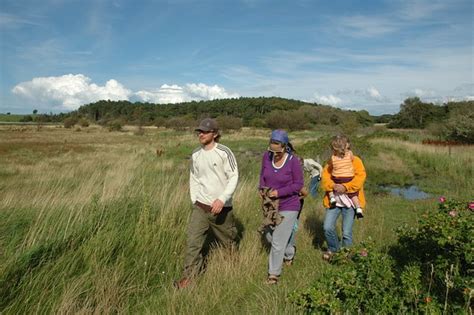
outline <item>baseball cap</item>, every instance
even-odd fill
[[[195,130],[196,131],[216,131],[218,130],[218,126],[217,122],[213,119],[209,118],[206,118],[202,120],[199,125]]]

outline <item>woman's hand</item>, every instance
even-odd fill
[[[346,191],[346,189],[344,185],[340,184],[334,184],[333,191],[339,193],[345,193]]]

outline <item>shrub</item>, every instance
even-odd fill
[[[23,116],[20,120],[20,122],[29,122],[33,121],[33,119],[31,115],[27,115]]]
[[[164,126],[171,129],[178,130],[186,130],[187,128],[197,126],[195,120],[190,117],[186,116],[182,116],[178,117],[173,117],[166,120]]]
[[[264,120],[260,118],[254,118],[250,120],[249,125],[250,127],[259,128],[264,128],[265,126],[265,120]]]
[[[124,124],[122,120],[112,120],[114,121],[110,121],[107,126],[109,131],[121,131],[123,127]]]
[[[243,124],[241,118],[230,116],[220,116],[216,118],[218,125],[221,130],[239,130],[241,129]]]
[[[166,119],[163,117],[159,117],[155,118],[155,119],[153,123],[156,127],[161,127],[165,126],[166,122]]]
[[[452,200],[448,201],[444,197],[440,197],[439,210],[427,212],[421,216],[418,227],[410,228],[404,226],[398,229],[399,242],[395,249],[400,264],[416,264],[420,266],[424,278],[432,279],[431,293],[439,300],[449,302],[453,309],[460,308],[469,298],[469,294],[474,294],[472,279],[474,275],[473,265],[474,261],[473,247],[474,243],[474,205]]]
[[[423,214],[418,226],[413,228],[403,227],[398,230],[399,238],[398,243],[389,251],[397,254],[391,255],[375,250],[370,241],[365,244],[343,249],[333,257],[329,271],[310,288],[302,291],[295,291],[289,295],[290,301],[309,313],[365,313],[369,314],[418,313],[432,314],[447,313],[470,313],[473,294],[473,278],[474,202],[469,203],[453,201],[448,201],[444,198],[440,198],[439,211]]]
[[[83,118],[81,118],[80,120],[79,118],[78,124],[82,127],[89,127],[89,121]]]
[[[67,128],[71,128],[78,122],[76,118],[73,117],[69,117],[64,120],[64,127]]]
[[[395,277],[392,267],[394,263],[392,258],[386,254],[374,250],[370,242],[351,248],[344,248],[334,256],[331,262],[334,266],[308,290],[301,292],[294,292],[290,297],[290,301],[303,308],[306,312],[315,313],[365,313],[369,314],[384,313],[394,313],[399,303],[396,297],[395,286]]]

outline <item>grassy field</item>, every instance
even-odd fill
[[[330,266],[322,261],[321,252],[325,247],[322,229],[324,211],[320,197],[306,201],[297,238],[298,253],[294,265],[285,268],[280,283],[272,288],[265,285],[267,256],[256,230],[260,223],[259,203],[256,191],[261,155],[267,145],[268,130],[246,130],[224,135],[221,142],[233,149],[239,163],[240,179],[234,199],[235,212],[241,235],[239,250],[231,253],[219,248],[210,251],[206,271],[189,289],[178,291],[171,284],[180,276],[185,242],[185,230],[190,211],[188,184],[189,157],[198,140],[192,133],[148,128],[143,135],[138,135],[132,127],[123,132],[109,132],[94,126],[77,131],[49,125],[42,128],[2,126],[0,133],[0,314],[34,313],[101,313],[226,314],[285,314],[298,312],[287,300],[289,292],[307,287],[322,276]],[[366,217],[354,225],[355,242],[371,237],[382,250],[396,240],[394,229],[404,223],[415,224],[417,217],[427,209],[436,208],[436,197],[468,199],[474,190],[473,147],[447,148],[428,146],[395,138],[371,138],[354,141],[355,150],[363,159],[368,173]],[[317,144],[324,141],[327,131],[289,133],[303,157],[327,157],[326,147]],[[382,192],[379,185],[408,185],[415,184],[432,195],[432,199],[409,201]],[[164,151],[160,157],[156,153],[156,149]]]
[[[5,114],[1,114],[0,112],[0,122],[20,122],[20,120],[26,115],[15,114],[11,114],[9,115]],[[32,116],[34,116],[33,114]]]

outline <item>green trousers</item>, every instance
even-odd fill
[[[211,229],[219,242],[224,246],[232,246],[235,242],[237,235],[237,230],[234,219],[232,208],[224,208],[221,213],[215,215],[208,211],[202,209],[195,205],[193,205],[192,214],[191,214],[187,229],[187,243],[184,261],[184,269],[183,273],[184,277],[193,277],[199,272],[202,266],[203,260],[202,252],[204,243],[206,239],[207,234]]]

